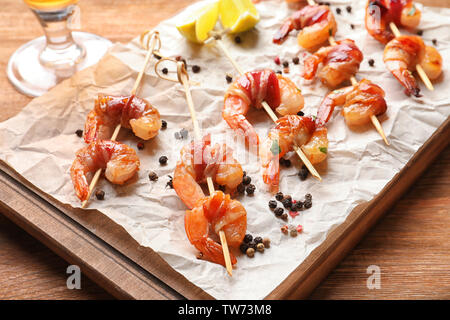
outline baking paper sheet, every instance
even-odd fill
[[[351,37],[363,51],[364,57],[357,78],[367,78],[385,88],[388,112],[380,120],[391,144],[388,148],[372,126],[352,131],[345,124],[340,112],[335,112],[328,126],[330,143],[327,162],[316,166],[323,178],[322,184],[312,178],[302,181],[296,175],[300,166],[295,154],[289,155],[294,165],[281,170],[281,190],[300,200],[307,192],[313,195],[313,207],[288,222],[303,225],[304,231],[295,238],[283,235],[279,227],[285,223],[273,215],[267,205],[271,197],[262,181],[259,164],[254,155],[246,153],[238,138],[234,146],[235,154],[257,188],[255,195],[238,197],[248,211],[248,233],[271,238],[272,247],[251,259],[241,255],[231,278],[222,266],[196,259],[196,251],[186,238],[183,220],[185,207],[172,189],[166,188],[166,184],[174,170],[180,148],[193,137],[191,121],[182,85],[158,79],[150,66],[139,95],[152,103],[168,123],[168,128],[146,144],[144,150],[137,150],[137,139],[123,128],[118,139],[135,148],[141,160],[141,169],[137,178],[123,186],[114,186],[102,179],[97,186],[107,193],[104,201],[91,200],[89,207],[98,209],[127,230],[141,245],[150,247],[157,252],[178,272],[217,299],[262,299],[282,282],[326,237],[329,231],[343,222],[357,204],[369,200],[381,190],[450,114],[449,80],[450,9],[423,7],[421,25],[425,42],[430,46],[432,38],[438,39],[437,47],[444,59],[444,76],[435,83],[435,92],[430,92],[421,84],[423,98],[407,98],[399,84],[386,70],[382,61],[383,46],[368,35],[364,27],[364,1],[331,1],[333,10],[338,6],[343,9],[341,15],[334,14],[339,24],[336,39]],[[32,101],[16,116],[0,124],[0,157],[32,183],[60,201],[79,208],[80,204],[74,193],[69,172],[76,150],[84,146],[84,142],[73,133],[82,126],[98,92],[117,95],[129,93],[146,55],[136,39],[127,45],[116,44],[98,65],[83,71],[59,85],[45,95]],[[225,79],[225,73],[237,74],[215,46],[201,46],[188,43],[175,29],[176,17],[161,23],[156,29],[161,33],[163,54],[169,56],[183,56],[190,66],[197,64],[202,68],[200,73],[191,73],[191,79],[201,84],[191,89],[203,133],[210,132],[215,140],[234,139],[234,135],[221,118],[223,95],[228,85]],[[241,35],[242,43],[236,46],[232,37],[225,37],[224,42],[243,69],[270,68],[281,69],[273,63],[274,56],[287,61],[304,52],[296,43],[296,31],[281,47],[271,43],[273,32],[292,11],[283,1],[263,1],[257,5],[262,19],[254,30]],[[315,114],[318,105],[328,90],[319,81],[305,82],[299,76],[301,68],[290,63],[290,77],[302,90],[305,97],[305,114]],[[263,111],[252,110],[248,116],[263,139],[273,124]],[[189,139],[175,140],[174,132],[186,127],[190,132]],[[157,182],[150,182],[147,175],[151,169],[160,176]],[[167,166],[159,166],[158,159],[162,154],[169,157]],[[344,9],[350,3],[353,9],[350,15]],[[376,61],[373,68],[367,62],[371,58]]]

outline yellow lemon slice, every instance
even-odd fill
[[[182,18],[182,22],[176,25],[179,32],[190,41],[198,43],[202,43],[204,41],[208,38],[208,34],[214,27],[217,21],[219,13],[219,1],[213,1],[215,2],[201,3],[196,6]]]
[[[252,28],[259,22],[260,18],[258,11],[254,5],[251,0],[220,0],[220,19],[222,24],[224,28],[229,28],[231,33],[237,33],[246,31]]]

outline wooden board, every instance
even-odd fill
[[[30,187],[12,171],[2,165],[0,177],[1,212],[6,214],[12,220],[71,263],[79,264],[87,275],[118,298],[153,298],[157,299],[190,298],[211,298],[193,285],[171,269],[150,249],[141,247],[120,227],[96,211],[86,214],[66,207]],[[396,178],[395,184],[383,191],[389,196],[382,199],[382,204],[372,203],[361,206],[351,214],[345,223],[333,231],[327,239],[328,246],[320,246],[311,255],[290,277],[271,293],[270,298],[290,298],[305,297],[310,291],[334,266],[378,218],[383,211],[388,208],[447,144],[449,140],[448,121],[441,129],[439,137],[435,135],[427,144],[426,150],[415,156],[415,161],[409,163],[407,172],[402,171]],[[116,23],[107,19],[107,1],[99,1],[95,3],[82,2],[84,17],[89,23],[100,15],[105,16],[107,34],[102,34],[115,40],[128,41],[129,37],[117,38]],[[156,1],[155,6],[160,6],[165,10],[158,10],[158,18],[150,23],[154,25],[161,19],[168,17],[191,1],[182,1],[172,6],[162,5],[163,1]],[[8,87],[8,94],[21,97],[20,103],[12,103],[10,108],[2,110],[1,119],[5,119],[17,112],[28,99],[17,94],[12,88]],[[27,26],[17,39],[22,42],[40,34],[39,27],[32,30]],[[17,41],[8,43],[1,52],[4,62],[17,46]],[[137,14],[135,7],[131,6],[128,11],[129,15]],[[93,12],[85,12],[90,6],[95,6]],[[94,32],[99,30],[87,30],[84,23],[83,29]],[[444,5],[436,0],[433,4]],[[6,3],[12,7],[13,0]],[[7,33],[9,28],[1,28]],[[301,284],[297,289],[297,280]],[[32,16],[31,21],[36,22]]]

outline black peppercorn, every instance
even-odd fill
[[[298,171],[298,175],[301,180],[305,180],[306,179],[308,175],[308,171],[306,167],[306,166],[303,165],[299,172]]]
[[[166,183],[166,187],[170,187],[169,188],[173,189],[173,180],[172,176],[168,175],[168,177],[171,179]]]
[[[241,43],[242,40],[240,36],[236,36],[234,39],[236,43],[239,43],[237,44]]]
[[[137,147],[139,150],[143,150],[144,148],[144,143],[143,142],[139,142],[138,144],[137,142]]]
[[[276,200],[280,201],[282,200],[284,196],[282,192],[278,192],[275,196]]]
[[[174,134],[175,138],[179,140],[180,138],[181,140],[181,134],[179,132],[175,132]]]
[[[303,202],[299,201],[297,201],[293,204],[292,209],[292,211],[300,211],[303,207]]]
[[[281,201],[284,207],[287,208],[291,208],[292,206],[292,201],[289,199],[284,199]]]
[[[292,60],[294,64],[297,64],[295,65],[299,64],[299,57],[294,57]]]
[[[435,45],[437,45],[437,39],[432,39],[432,43]]]
[[[230,75],[226,75],[226,79],[227,83],[231,83],[233,79]]]
[[[248,195],[253,195],[256,189],[255,185],[251,184],[247,186],[246,191]]]
[[[78,137],[82,137],[83,133],[83,130],[79,129],[77,130],[75,131],[77,132],[75,132]]]
[[[299,116],[304,116],[304,112],[300,111],[296,114]]]
[[[183,140],[184,139],[188,137],[188,130],[184,128],[182,128],[180,132],[180,134]]]
[[[240,250],[244,255],[249,247],[246,243],[242,243],[240,246]]]
[[[260,236],[254,238],[254,242],[257,244],[264,242],[263,241],[262,237],[258,237]]]
[[[284,61],[283,63],[283,67],[287,68],[289,65],[288,61]]]
[[[247,244],[249,248],[253,248],[255,251],[256,249],[257,244],[253,241],[248,242]]]
[[[269,208],[274,209],[277,207],[277,202],[274,200],[270,200],[268,206],[269,204]]]
[[[279,70],[277,71],[276,72],[276,73],[281,75],[282,73],[283,72]]]
[[[192,65],[192,70],[195,74],[196,73],[200,72],[201,68],[199,67],[201,66],[195,65],[193,67]]]
[[[375,63],[374,59],[369,59],[368,64],[369,62],[369,66],[373,67],[374,65],[374,61]]]
[[[168,160],[167,156],[161,156],[159,159],[159,163],[162,165],[166,165]]]
[[[286,167],[290,167],[291,165],[291,161],[288,159],[284,159],[283,163],[282,164],[282,165]],[[283,159],[282,157],[281,159]],[[281,160],[280,163],[281,164]]]
[[[312,200],[312,195],[308,193],[308,194],[305,195],[305,199],[308,200]]]
[[[156,181],[158,180],[158,176],[155,172],[151,171],[148,176],[149,176],[150,181]]]
[[[242,184],[247,185],[249,185],[251,183],[251,179],[250,177],[245,175],[246,176],[243,176]]]
[[[99,200],[104,200],[105,192],[103,190],[97,189],[95,193],[96,198]]]
[[[168,69],[167,68],[163,68],[162,71],[163,74],[168,74]]]
[[[288,218],[288,217],[287,213],[283,213],[281,216],[281,219],[286,221]]]
[[[354,25],[352,24],[350,24],[351,29],[354,29]]]
[[[283,200],[286,199],[290,201],[292,201],[292,197],[289,195],[285,195],[283,198]]]
[[[346,9],[346,10],[349,14],[350,12],[351,14],[352,8],[351,6],[347,6]]]
[[[307,199],[306,201],[305,199],[304,206],[307,210],[308,209],[312,207],[312,201]]]
[[[341,14],[341,9],[340,8],[336,8],[336,12],[337,14]]]
[[[284,213],[284,209],[279,207],[274,210],[274,214],[278,217],[279,217]]]
[[[417,35],[422,36],[423,34],[423,30],[418,30],[417,33]]]
[[[239,194],[244,194],[245,192],[245,186],[241,183],[237,186],[237,190]]]
[[[166,129],[167,127],[167,121],[163,120],[161,120],[161,129]]]
[[[246,243],[250,243],[253,239],[253,236],[250,234],[246,234],[243,241]]]

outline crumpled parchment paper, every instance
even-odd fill
[[[167,188],[168,175],[172,175],[181,147],[193,137],[191,121],[182,85],[157,78],[153,70],[154,60],[148,70],[139,94],[159,109],[162,118],[168,122],[168,128],[146,143],[144,150],[137,150],[137,140],[127,129],[122,129],[118,139],[136,149],[141,161],[141,168],[137,178],[123,186],[115,186],[102,179],[97,186],[106,192],[105,201],[91,200],[89,207],[98,209],[122,226],[142,245],[150,247],[161,255],[173,268],[214,297],[221,299],[262,299],[284,280],[324,239],[331,229],[342,223],[357,204],[369,200],[383,188],[450,114],[449,78],[450,42],[450,9],[424,7],[420,24],[425,42],[430,45],[433,38],[438,40],[437,47],[444,59],[444,75],[435,84],[435,92],[430,92],[421,84],[423,98],[406,98],[401,86],[385,68],[382,59],[383,46],[368,35],[364,27],[364,1],[331,1],[333,12],[339,5],[343,13],[335,14],[338,24],[337,40],[347,37],[354,39],[365,55],[356,78],[368,78],[384,88],[388,105],[387,114],[379,118],[392,146],[386,146],[374,128],[370,126],[353,131],[348,128],[339,112],[335,112],[328,126],[330,143],[327,162],[316,166],[323,178],[322,184],[310,177],[302,182],[296,175],[301,164],[294,153],[289,155],[294,165],[281,170],[281,191],[291,194],[294,199],[302,199],[307,192],[313,195],[313,207],[288,222],[296,225],[301,224],[305,230],[295,238],[281,234],[279,227],[285,223],[273,215],[266,205],[271,197],[262,181],[259,163],[253,154],[246,153],[239,138],[234,145],[235,154],[257,188],[255,195],[238,197],[248,211],[248,233],[271,238],[271,248],[251,259],[241,255],[231,278],[222,266],[196,259],[197,250],[188,242],[184,229],[183,216],[186,208],[173,189]],[[16,116],[0,124],[0,157],[32,183],[60,201],[78,207],[80,202],[75,195],[68,172],[76,152],[85,143],[73,133],[83,127],[87,113],[92,107],[97,93],[129,94],[146,54],[136,39],[127,45],[116,44],[99,64],[81,72],[30,103]],[[187,60],[189,66],[200,65],[201,73],[191,73],[191,80],[201,83],[191,89],[199,121],[204,133],[211,133],[214,140],[236,138],[221,117],[223,95],[228,86],[225,79],[226,72],[237,76],[231,65],[214,45],[201,46],[188,43],[175,29],[177,16],[161,23],[156,29],[161,33],[163,54],[167,56],[181,56]],[[303,59],[303,51],[296,43],[296,32],[281,46],[272,44],[271,39],[274,32],[292,11],[282,1],[263,1],[257,5],[262,18],[255,29],[241,35],[242,44],[235,44],[232,37],[225,37],[225,43],[244,70],[263,68],[282,69],[273,62],[274,56],[290,62],[297,54]],[[319,81],[307,82],[299,78],[301,67],[290,63],[289,77],[301,88],[305,97],[305,114],[315,114],[318,105],[328,90]],[[252,110],[248,116],[263,139],[273,124],[262,110]],[[173,134],[185,127],[190,131],[188,139],[176,140]],[[151,169],[160,176],[157,182],[150,182],[147,175]],[[170,158],[166,166],[159,165],[158,159],[162,154]],[[351,15],[344,10],[350,3],[353,9]],[[175,77],[173,66],[167,66],[170,70],[169,75]],[[371,58],[376,61],[373,68],[367,62]]]

